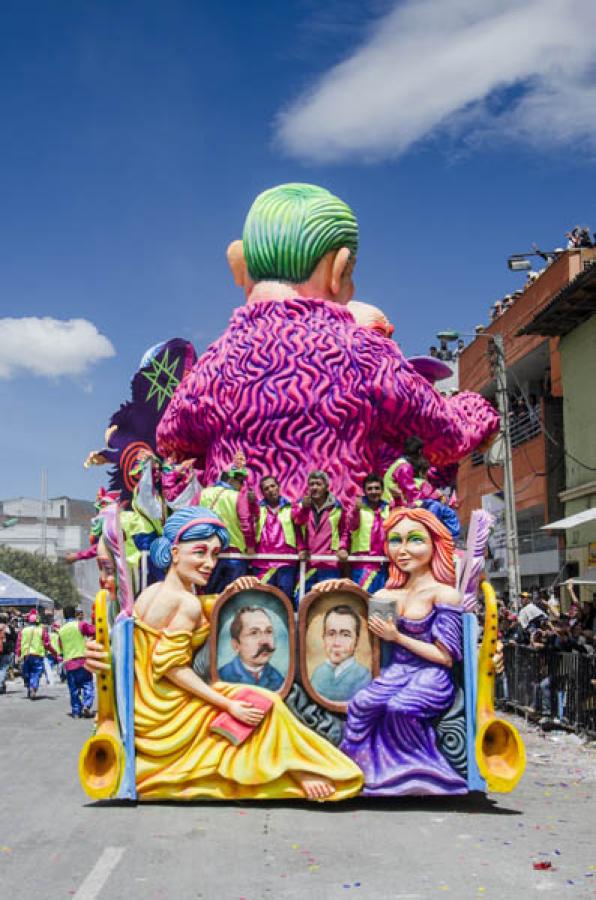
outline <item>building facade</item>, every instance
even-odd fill
[[[596,262],[587,261],[586,267],[541,310],[524,329],[525,334],[559,339],[563,392],[563,408],[565,463],[565,485],[558,495],[563,507],[564,518],[559,526],[566,535],[566,550],[567,574],[586,582],[581,585],[582,599],[589,600],[596,591],[596,415],[595,403],[596,379]]]
[[[563,420],[564,385],[561,374],[560,336],[523,332],[527,325],[564,289],[578,276],[596,255],[594,247],[562,252],[527,288],[506,311],[496,318],[462,352],[459,359],[459,390],[474,390],[495,401],[496,383],[491,362],[491,335],[502,334],[504,343],[511,424],[511,436],[522,589],[548,587],[561,577],[565,562],[563,538],[543,530],[542,526],[564,515],[565,467]],[[490,510],[499,518],[487,571],[500,591],[506,592],[507,576],[502,494],[503,471],[498,440],[487,455],[475,453],[461,464],[458,479],[461,521],[466,526],[473,508],[482,507]]]
[[[66,553],[80,550],[88,546],[90,520],[95,514],[94,504],[88,501],[62,496],[48,499],[45,503],[40,499],[23,497],[0,500],[0,545],[42,554],[48,558],[55,560],[64,557]]]

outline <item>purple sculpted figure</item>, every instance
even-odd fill
[[[454,549],[450,533],[432,513],[424,509],[402,508],[394,509],[384,524],[390,566],[387,586],[372,597],[385,606],[385,616],[371,615],[368,628],[392,648],[389,663],[380,674],[350,700],[341,749],[356,762],[365,775],[364,795],[387,796],[467,793],[467,782],[451,765],[438,747],[434,720],[449,710],[456,694],[451,672],[454,661],[462,659],[463,608],[455,586]]]
[[[352,277],[358,235],[355,215],[343,202],[322,188],[291,183],[261,193],[248,213],[242,241],[230,246],[228,256],[236,282],[246,290],[248,305],[236,310],[224,334],[205,351],[177,388],[157,430],[158,451],[179,460],[194,456],[204,483],[213,483],[239,449],[246,453],[253,485],[264,475],[275,472],[286,494],[295,499],[302,493],[307,472],[316,469],[328,472],[333,493],[343,502],[357,496],[366,473],[378,470],[389,445],[398,455],[408,434],[422,438],[426,457],[436,466],[454,463],[491,437],[498,427],[498,415],[481,396],[467,392],[446,400],[412,368],[393,341],[372,329],[358,325],[346,307],[354,292]]]

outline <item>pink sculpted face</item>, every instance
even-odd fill
[[[195,541],[182,541],[172,547],[172,564],[177,574],[183,582],[201,587],[206,585],[212,572],[216,565],[221,548],[219,537],[215,536]]]
[[[98,545],[98,550],[96,559],[99,575],[99,585],[101,590],[106,590],[109,596],[112,600],[116,599],[116,568],[114,560],[112,556],[106,548],[103,538],[101,538]]]
[[[356,300],[352,300],[346,305],[349,311],[358,325],[369,328],[387,338],[391,338],[394,332],[394,325],[387,318],[381,309],[371,304]]]
[[[389,557],[401,570],[409,575],[416,574],[428,569],[433,555],[433,547],[431,537],[428,531],[423,525],[407,518],[403,518],[391,529],[387,539]]]

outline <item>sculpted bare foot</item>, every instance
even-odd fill
[[[294,771],[290,773],[292,777],[301,789],[308,800],[320,801],[328,799],[335,793],[335,787],[334,783],[323,777],[311,773],[300,771]]]

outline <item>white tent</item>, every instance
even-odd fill
[[[4,572],[0,571],[0,607],[5,606],[28,606],[53,610],[55,604],[53,600],[46,595],[28,586]]]

